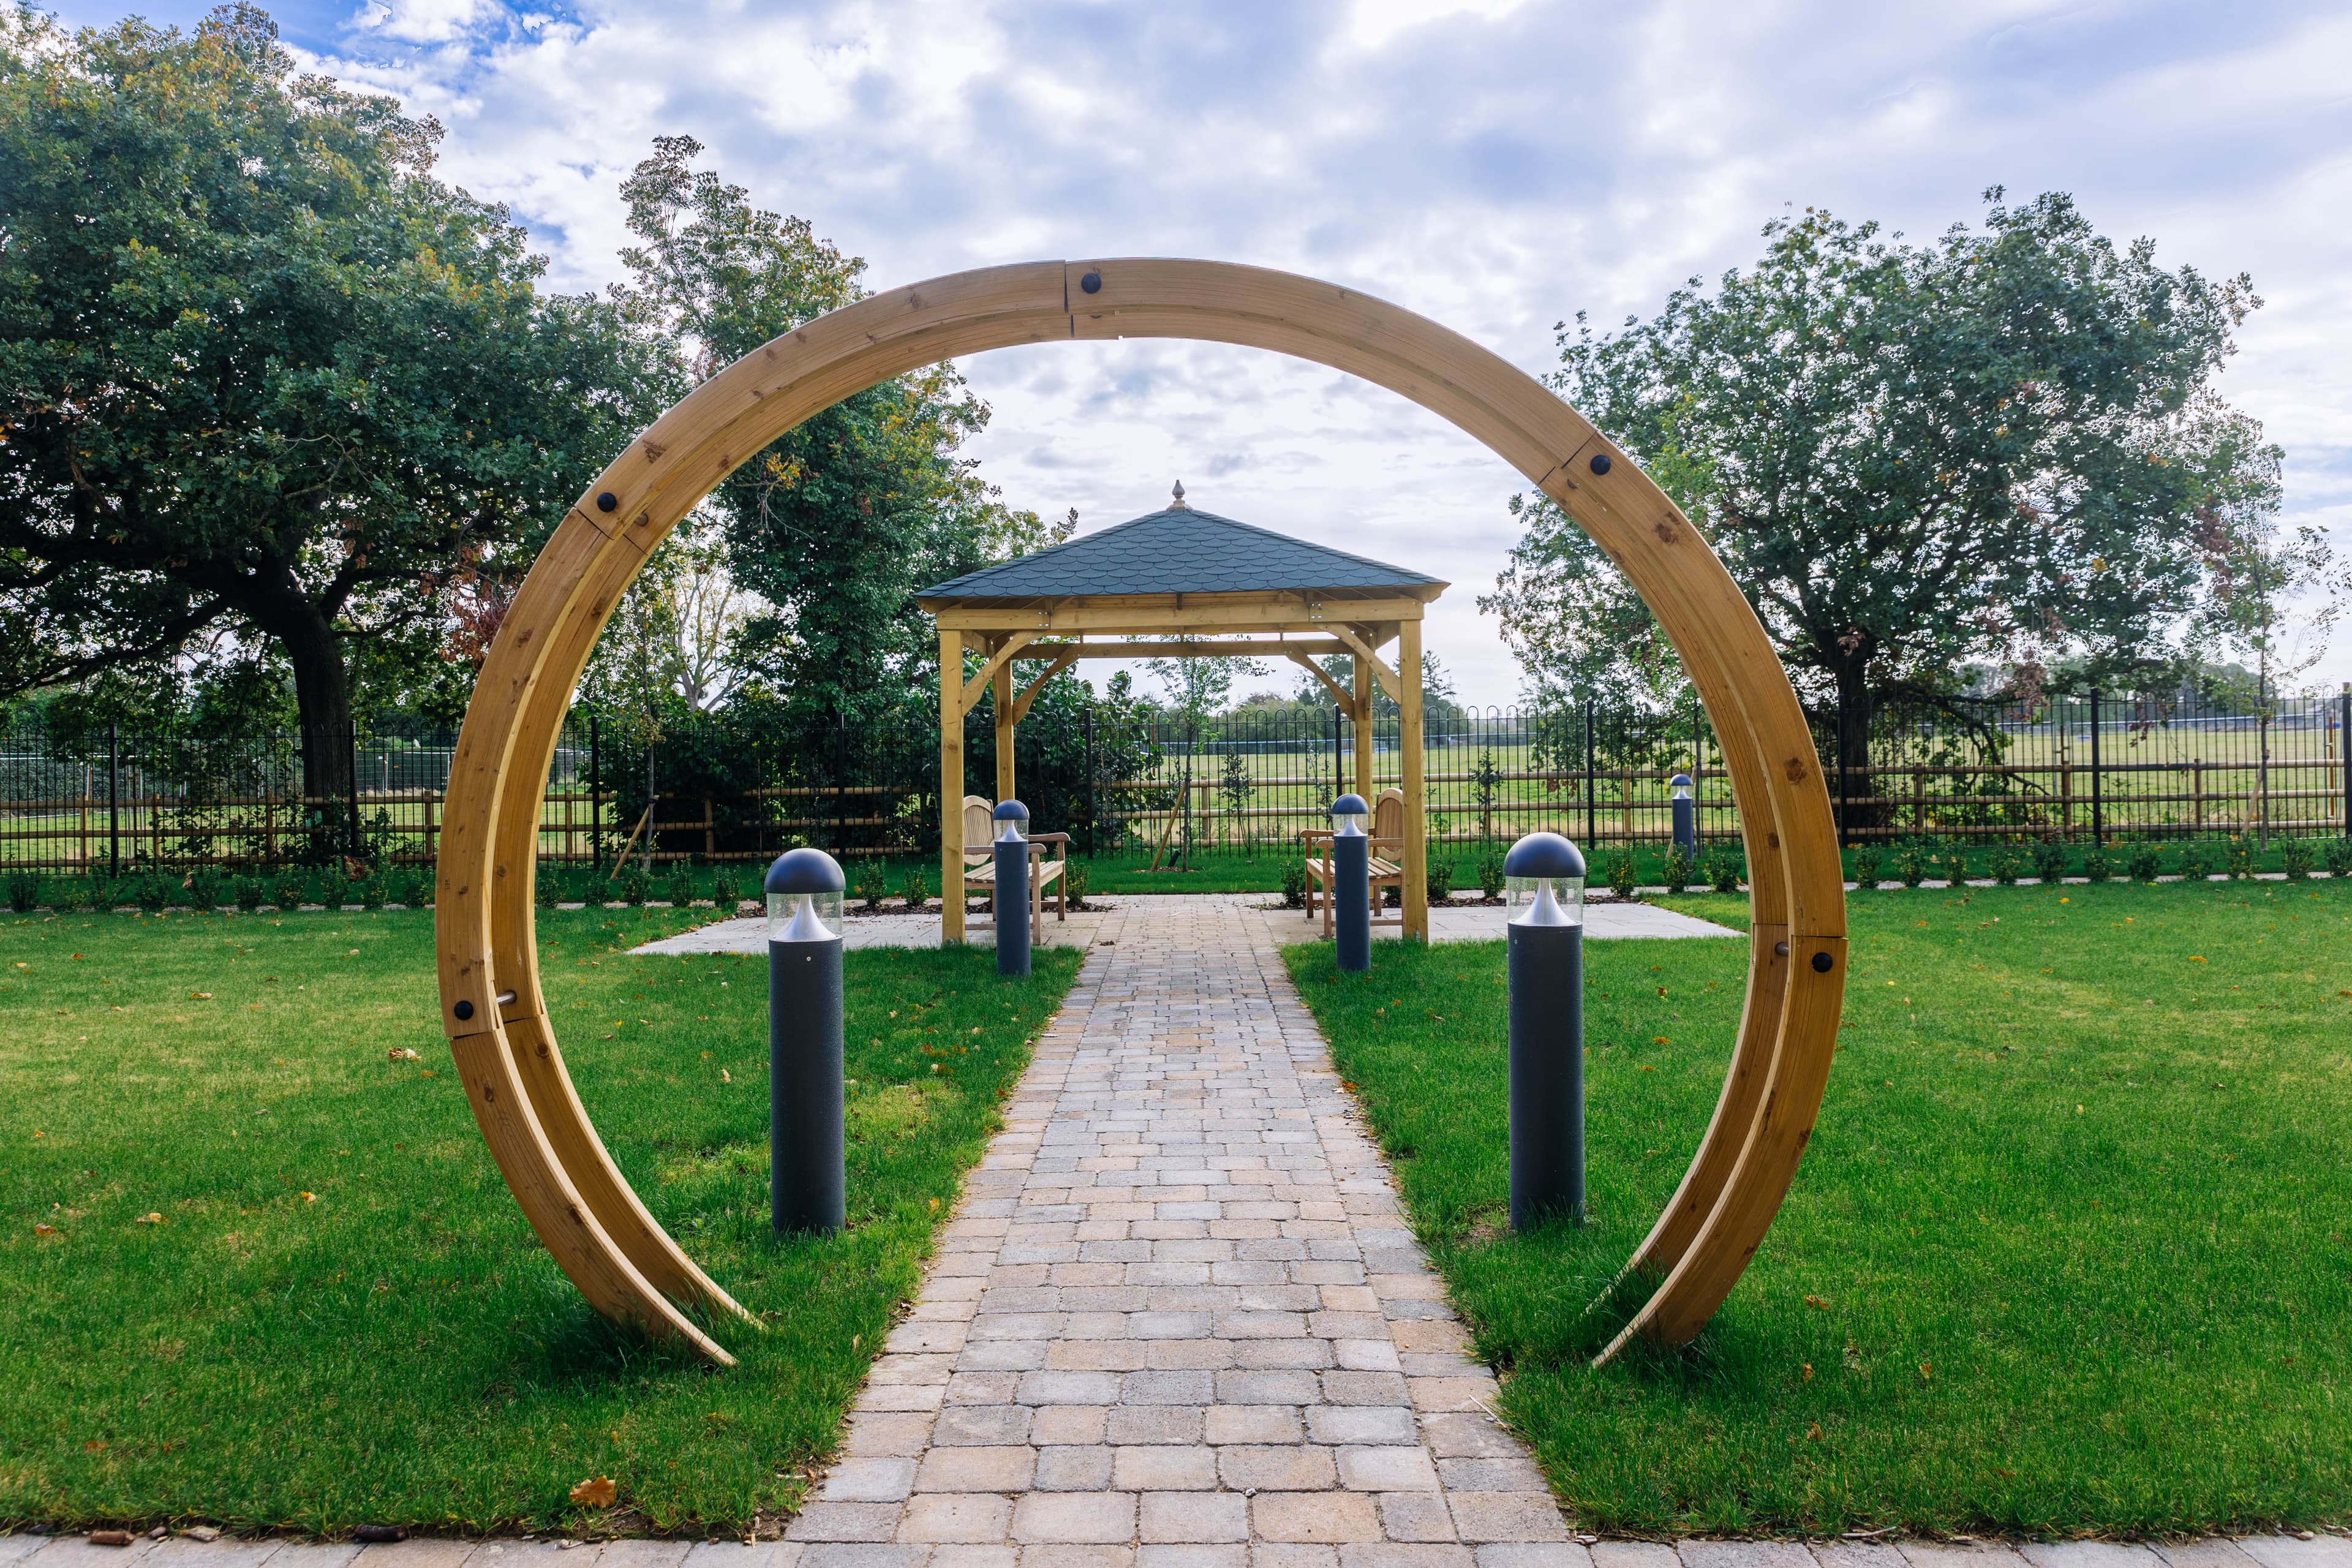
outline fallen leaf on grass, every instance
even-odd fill
[[[1822,1310],[1826,1310],[1830,1305],[1829,1301],[1821,1296],[1813,1294],[1807,1294],[1804,1298],[1805,1304]]]
[[[57,1234],[55,1227],[44,1222],[37,1222],[33,1228],[36,1236],[46,1236]]]
[[[571,1489],[569,1495],[572,1501],[593,1507],[604,1507],[613,1504],[616,1495],[616,1484],[610,1477],[597,1477],[583,1480]]]
[[[1820,1440],[1823,1439],[1823,1434],[1818,1423],[1810,1424],[1806,1436],[1809,1440]]]
[[[201,992],[190,992],[190,998],[199,1000],[213,1000],[213,994]]]
[[[152,1212],[139,1217],[136,1223],[142,1225],[161,1225],[165,1223],[164,1216],[159,1212]]]
[[[404,1047],[393,1047],[388,1052],[388,1059],[394,1061],[412,1061],[420,1059],[418,1053],[413,1049]]]

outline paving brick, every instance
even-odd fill
[[[1229,1544],[1245,1542],[1249,1537],[1248,1500],[1235,1493],[1190,1492],[1145,1492],[1140,1499],[1139,1538],[1148,1544]]]
[[[1336,1450],[1340,1484],[1349,1489],[1378,1492],[1437,1490],[1440,1483],[1435,1466],[1427,1452],[1417,1444],[1411,1446],[1349,1446]]]
[[[2154,1548],[2171,1568],[2252,1568],[2254,1560],[2231,1540],[2209,1537],[2175,1543],[2158,1542]]]
[[[1298,1410],[1286,1405],[1221,1405],[1209,1406],[1204,1413],[1204,1439],[1212,1445],[1238,1444],[1281,1444],[1300,1442],[1303,1436]]]
[[[786,1538],[791,1541],[820,1542],[887,1542],[895,1539],[901,1506],[894,1502],[816,1502],[806,1504],[787,1528]]]
[[[1116,1405],[1107,1412],[1104,1426],[1104,1440],[1115,1446],[1131,1445],[1166,1445],[1196,1443],[1202,1440],[1202,1408],[1196,1405]]]
[[[1020,1405],[948,1406],[942,1410],[932,1431],[932,1444],[943,1447],[997,1446],[1028,1442],[1036,1415],[1030,1407]]]
[[[1265,1541],[1333,1543],[1381,1541],[1383,1534],[1372,1498],[1360,1494],[1337,1491],[1263,1493],[1250,1500],[1252,1524],[1255,1534]]]
[[[1248,1568],[1249,1549],[1244,1542],[1223,1544],[1174,1543],[1144,1545],[1137,1551],[1135,1568]]]
[[[1654,1542],[1599,1542],[1589,1548],[1592,1568],[1679,1568],[1680,1560],[1673,1547]]]
[[[1114,1448],[1113,1489],[1143,1492],[1213,1490],[1218,1481],[1216,1451],[1198,1445],[1163,1446],[1135,1445]]]
[[[1436,1466],[1441,1482],[1448,1490],[1479,1492],[1521,1491],[1546,1492],[1549,1488],[1538,1467],[1524,1455],[1487,1458],[1452,1458],[1437,1460]]]
[[[1099,1491],[1109,1488],[1114,1449],[1100,1446],[1045,1447],[1039,1450],[1032,1487],[1042,1491]]]
[[[818,1500],[867,1502],[898,1501],[906,1499],[911,1489],[918,1461],[905,1458],[855,1458],[843,1459],[833,1468],[817,1494]]]
[[[1332,1449],[1297,1444],[1270,1446],[1233,1445],[1215,1449],[1218,1476],[1225,1487],[1236,1490],[1307,1490],[1329,1489],[1339,1482]]]
[[[1682,1568],[1817,1568],[1810,1552],[1802,1543],[1781,1541],[1727,1541],[1691,1539],[1677,1543]]]
[[[1474,1561],[1472,1548],[1439,1543],[1409,1543],[1401,1541],[1383,1543],[1359,1543],[1340,1547],[1341,1568],[1473,1568]]]
[[[957,1492],[918,1493],[906,1505],[897,1537],[902,1542],[1003,1542],[1013,1505],[1005,1497]],[[972,1450],[940,1450],[943,1453],[969,1453]]]
[[[1385,1533],[1391,1542],[1453,1542],[1458,1538],[1444,1497],[1435,1491],[1401,1491],[1380,1495],[1377,1500]]]
[[[1503,1542],[1484,1544],[1476,1548],[1477,1568],[1595,1568],[1587,1546],[1572,1542],[1535,1543]]]
[[[1136,1500],[1132,1494],[1115,1492],[1031,1492],[1020,1498],[1012,1513],[1011,1538],[1024,1544],[1063,1543],[1128,1543],[1135,1537]]]
[[[1028,1489],[1035,1465],[1035,1453],[1029,1447],[935,1447],[922,1460],[914,1482],[915,1492],[979,1492],[1009,1493]],[[923,1537],[923,1539],[977,1539],[975,1537]]]
[[[1570,1540],[1570,1535],[1551,1498],[1513,1492],[1509,1493],[1454,1493],[1447,1495],[1457,1533],[1466,1542],[1502,1541],[1536,1542]]]
[[[1036,1408],[1028,1440],[1036,1447],[1097,1445],[1104,1440],[1106,1406],[1046,1406]]]
[[[2035,1568],[2167,1568],[2165,1562],[2146,1545],[2092,1541],[2079,1541],[2050,1543],[2029,1542],[2019,1547],[2020,1554]]]

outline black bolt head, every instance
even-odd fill
[[[468,1000],[460,1000],[454,1005],[452,1011],[456,1017],[461,1021],[468,1020],[474,1016],[475,1010],[474,1005]]]
[[[1082,277],[1080,283],[1082,290],[1088,294],[1098,293],[1102,286],[1102,279],[1098,271],[1090,271]]]
[[[618,498],[614,492],[601,492],[597,497],[595,504],[600,511],[609,513],[616,510],[619,504]]]
[[[1833,960],[1831,954],[1825,952],[1816,952],[1811,961],[1811,966],[1817,973],[1827,973],[1833,966]]]
[[[1611,458],[1606,453],[1594,455],[1590,460],[1589,468],[1595,476],[1606,475],[1612,466]]]

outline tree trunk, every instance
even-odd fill
[[[293,671],[302,738],[303,789],[309,802],[304,819],[311,828],[312,852],[321,857],[338,850],[356,850],[349,842],[355,783],[351,699],[345,659],[331,624],[311,605],[305,603],[268,629],[278,637]]]
[[[1845,778],[1829,780],[1833,797],[1843,799],[1846,834],[1858,847],[1885,842],[1880,836],[1888,822],[1887,804],[1878,793],[1875,780],[1865,773],[1870,762],[1870,741],[1874,711],[1874,695],[1867,681],[1867,659],[1859,659],[1834,669],[1841,711],[1839,765],[1847,771]]]

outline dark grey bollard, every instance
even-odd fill
[[[1525,1229],[1542,1219],[1565,1217],[1580,1226],[1585,1219],[1581,908],[1586,866],[1577,847],[1559,835],[1538,832],[1521,839],[1506,857],[1505,873],[1510,908],[1507,933],[1510,1219],[1514,1229]]]
[[[1360,796],[1352,793],[1341,795],[1330,807],[1332,825],[1332,882],[1326,894],[1333,900],[1337,966],[1343,971],[1361,973],[1370,969],[1370,895],[1368,826],[1370,809]]]
[[[1027,976],[1031,972],[1030,846],[1024,833],[1030,816],[1022,802],[1007,799],[996,807],[992,817],[998,826],[993,846],[994,888],[994,923],[998,974],[1003,977]]]
[[[1685,774],[1676,773],[1672,780],[1672,832],[1674,844],[1685,851],[1687,864],[1695,876],[1696,868],[1696,838],[1695,801],[1692,796],[1692,780]]]
[[[772,1226],[778,1232],[838,1232],[845,1222],[845,1072],[842,908],[845,879],[839,865],[822,850],[800,847],[775,860],[765,878],[770,940]]]

